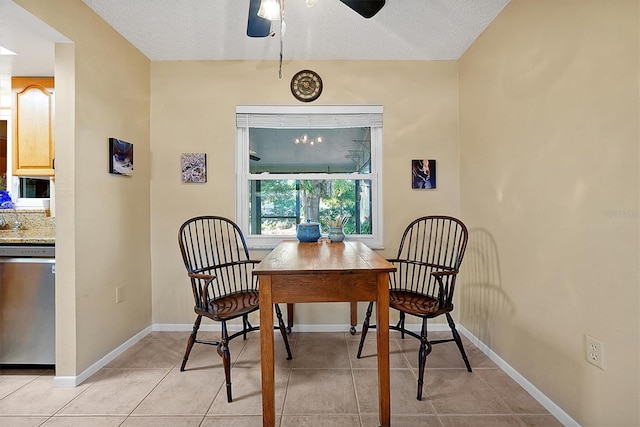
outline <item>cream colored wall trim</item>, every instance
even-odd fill
[[[295,332],[348,332],[352,325],[346,324],[295,324],[293,328]],[[192,331],[193,324],[154,324],[151,330],[156,331],[174,332],[179,331]],[[428,331],[449,331],[450,329],[446,323],[435,323],[428,326]],[[202,324],[199,331],[221,331],[220,324],[217,322],[212,324]],[[408,330],[418,333],[420,332],[420,324],[411,324],[407,323],[406,326]],[[233,324],[229,321],[228,326],[228,330],[233,331],[239,331],[241,327],[241,323]],[[361,328],[361,325],[357,325],[358,332]]]
[[[296,323],[293,328],[295,332],[348,332],[351,327],[349,324],[298,324]],[[153,324],[153,331],[192,331],[193,325],[191,324]],[[202,324],[199,330],[202,331],[221,331],[220,324],[217,322],[213,324]],[[239,331],[241,328],[241,324],[236,324],[228,323],[228,331]],[[419,325],[416,325],[415,330],[419,331]],[[432,329],[435,330],[446,330],[444,329]],[[443,326],[447,326],[445,323]]]
[[[455,325],[459,333],[465,336],[501,369],[522,387],[547,410],[566,427],[580,427],[580,425],[565,412],[538,389],[517,371],[486,345],[465,328],[459,325]]]
[[[96,373],[105,366],[152,331],[152,327],[150,326],[141,331],[119,346],[110,352],[77,376],[55,376],[53,379],[53,387],[62,388],[71,388],[76,387],[81,384],[87,379]]]

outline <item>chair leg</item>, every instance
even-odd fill
[[[398,325],[400,328],[401,335],[401,339],[404,339],[405,337],[405,313],[404,311],[400,311],[400,313]]]
[[[231,360],[229,348],[229,341],[226,323],[225,321],[221,321],[222,329],[222,337],[221,341],[218,346],[218,354],[222,357],[225,374],[226,383],[227,399],[228,403],[232,402],[232,396],[231,373]]]
[[[446,313],[447,320],[452,332],[453,337],[458,347],[465,364],[468,372],[473,372],[471,367],[463,346],[462,341],[455,327],[455,324],[450,313]]]
[[[201,324],[202,316],[198,315],[195,322],[193,327],[192,332],[189,338],[181,366],[180,370],[181,372],[185,370],[185,367],[190,354],[190,352],[195,342],[200,325]]]
[[[287,303],[287,333],[289,333],[290,334],[292,329],[294,325],[294,308],[295,304],[291,303]]]
[[[427,334],[427,318],[423,318],[421,334],[420,342],[421,341],[420,347],[418,355],[418,374],[417,397],[418,401],[422,400],[422,395],[424,379],[424,372],[426,364],[426,357],[430,354],[432,350],[432,346],[428,339]]]
[[[291,360],[292,356],[288,339],[287,334],[287,329],[284,322],[281,310],[278,304],[275,304],[275,309],[278,322],[279,329],[283,338],[283,339],[287,353],[287,360]]]
[[[366,311],[365,319],[364,319],[361,333],[361,337],[357,354],[357,358],[359,359],[361,358],[361,354],[364,344],[365,339],[369,328],[370,323],[370,319],[374,302],[370,302]]]
[[[246,340],[247,338],[248,319],[248,315],[244,315],[242,316],[243,330],[243,340]]]

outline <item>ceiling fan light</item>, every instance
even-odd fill
[[[280,20],[280,4],[279,0],[262,0],[257,14],[258,16],[272,21],[276,20]]]
[[[3,47],[4,46],[0,46],[0,55],[17,55],[16,53],[8,49]]]

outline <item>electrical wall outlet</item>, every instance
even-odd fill
[[[587,361],[592,364],[603,370],[604,370],[604,344],[593,337],[585,334],[585,356]]]
[[[117,287],[116,290],[116,304],[122,303],[125,299],[125,288],[123,287]]]

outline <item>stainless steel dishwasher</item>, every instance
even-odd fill
[[[8,244],[0,246],[0,366],[55,365],[55,245],[36,245]]]

